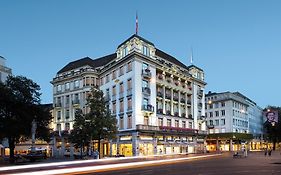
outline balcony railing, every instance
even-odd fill
[[[206,126],[210,129],[213,129],[214,127],[214,125],[212,124],[210,124]]]
[[[172,131],[177,132],[192,133],[198,133],[198,130],[197,129],[187,128],[174,127],[166,126],[159,126],[159,129],[163,131]]]
[[[191,105],[191,100],[188,99],[187,102],[187,104]]]
[[[152,105],[148,104],[149,105],[142,105],[142,110],[148,112],[154,112],[154,107]]]
[[[174,112],[174,116],[177,117],[179,116],[179,113],[178,112]]]
[[[186,113],[182,113],[181,116],[181,117],[185,118],[186,117]]]
[[[163,75],[161,74],[159,74],[157,75],[158,79],[163,80]]]
[[[171,111],[170,110],[166,110],[166,115],[171,115]]]
[[[148,69],[142,70],[142,75],[145,79],[146,78],[150,79],[151,77],[151,73],[150,69],[146,68]]]
[[[142,91],[145,95],[150,95],[151,93],[151,91],[149,87],[144,87],[143,86]]]
[[[178,80],[175,80],[174,82],[177,87],[180,83]]]
[[[189,114],[188,117],[188,119],[193,119],[193,118],[192,114]]]
[[[136,125],[136,129],[139,130],[154,131],[159,131],[159,127],[158,126],[144,125]]]

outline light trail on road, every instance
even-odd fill
[[[174,163],[187,160],[198,159],[210,157],[219,156],[222,154],[215,154],[213,155],[205,155],[190,157],[182,158],[178,158],[159,160],[144,161],[138,162],[121,163],[102,165],[97,165],[84,167],[70,168],[61,169],[49,170],[37,171],[33,172],[15,173],[13,174],[22,175],[46,175],[65,174],[77,174],[95,172],[99,172],[113,170],[117,170],[127,168],[135,167],[139,167],[165,164],[170,163]]]

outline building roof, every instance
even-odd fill
[[[188,69],[188,67],[186,65],[179,61],[174,57],[164,52],[159,49],[156,48],[156,50],[155,54],[160,57],[165,59],[172,63],[173,63],[186,69]]]
[[[189,69],[194,67],[195,68],[201,71],[204,71],[202,69],[194,65],[191,65],[187,67]]]
[[[81,67],[88,65],[94,68],[102,66],[108,63],[114,59],[116,58],[117,54],[115,53],[99,58],[95,59],[94,60],[89,57],[85,57],[83,58],[69,63],[65,66],[59,71],[57,72],[58,74],[61,73],[65,72]]]
[[[151,42],[147,40],[136,34],[133,34],[132,36],[120,44],[119,44],[117,48],[118,48],[124,44],[129,41],[133,38],[135,37],[153,46],[155,45]]]

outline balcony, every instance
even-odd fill
[[[172,80],[170,79],[172,78],[166,77],[166,81],[169,83],[171,83]]]
[[[151,93],[151,91],[149,87],[143,87],[142,90],[143,94],[148,95],[152,94]]]
[[[177,80],[174,81],[174,82],[176,86],[179,86],[180,82]]]
[[[182,113],[181,116],[181,117],[185,118],[186,117],[186,113]]]
[[[179,116],[179,113],[178,112],[174,112],[174,116],[177,117]]]
[[[187,104],[191,105],[191,100],[189,98],[187,101]]]
[[[163,98],[163,92],[159,91],[157,93],[157,97],[159,97]]]
[[[159,127],[158,126],[144,125],[136,125],[136,129],[139,130],[154,131],[159,131]]]
[[[145,78],[150,79],[151,77],[151,73],[150,69],[146,68],[148,69],[142,70],[142,76]]]
[[[157,109],[157,114],[163,114],[163,109]]]
[[[153,113],[154,111],[154,107],[152,105],[148,104],[149,105],[142,105],[142,109],[143,111]]]

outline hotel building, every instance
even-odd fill
[[[203,70],[193,65],[187,66],[182,63],[172,56],[160,50],[151,42],[137,35],[133,35],[118,46],[115,53],[96,59],[92,59],[88,57],[71,62],[61,69],[53,80],[54,116],[55,130],[59,130],[63,132],[72,129],[75,116],[75,110],[80,109],[85,113],[89,112],[86,102],[88,94],[95,85],[104,92],[105,98],[112,115],[116,116],[118,123],[118,134],[116,140],[104,141],[102,146],[103,150],[102,155],[114,155],[118,154],[128,156],[187,153],[203,152],[205,149],[206,142],[205,99],[204,89],[206,84],[204,81],[204,74]],[[66,145],[59,141],[57,145],[65,149]]]
[[[207,124],[209,132],[208,141],[208,150],[236,151],[241,149],[241,144],[247,144],[249,149],[259,149],[262,147],[263,135],[263,121],[262,110],[256,103],[245,96],[238,92],[229,92],[215,93],[209,92],[206,96],[206,108]]]

